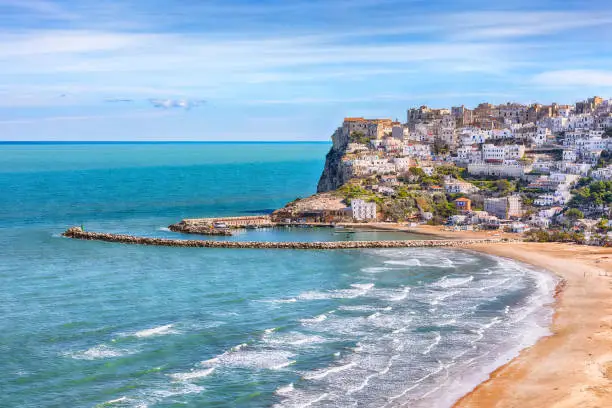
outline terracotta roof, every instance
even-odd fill
[[[455,202],[459,201],[464,202],[469,202],[472,200],[462,197],[460,198],[459,198],[453,201],[455,201]]]

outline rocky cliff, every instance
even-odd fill
[[[342,158],[346,152],[346,149],[349,142],[349,134],[343,128],[339,128],[332,136],[333,145],[327,155],[324,169],[318,183],[317,190],[320,193],[335,190],[351,179],[350,169],[343,165]]]

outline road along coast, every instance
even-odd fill
[[[439,240],[394,240],[372,241],[340,241],[318,242],[272,242],[236,241],[189,240],[154,238],[98,232],[84,231],[79,227],[72,227],[65,231],[62,235],[69,238],[85,240],[91,240],[129,244],[157,246],[182,247],[225,248],[268,249],[317,249],[321,250],[342,249],[385,248],[420,247],[462,247],[470,245],[509,242],[511,241],[497,238],[481,239]]]

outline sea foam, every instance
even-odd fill
[[[177,333],[177,331],[173,329],[173,324],[169,324],[160,326],[135,332],[133,335],[136,337],[142,338],[154,336],[158,336]]]

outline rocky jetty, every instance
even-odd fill
[[[236,241],[188,240],[168,239],[96,232],[84,231],[79,227],[72,227],[64,232],[63,236],[75,239],[100,241],[154,246],[187,247],[249,249],[312,249],[321,250],[344,249],[387,248],[418,247],[462,247],[474,244],[483,244],[505,242],[513,242],[517,240],[499,239],[436,240],[400,240],[378,241],[342,241],[320,242],[270,242]]]

